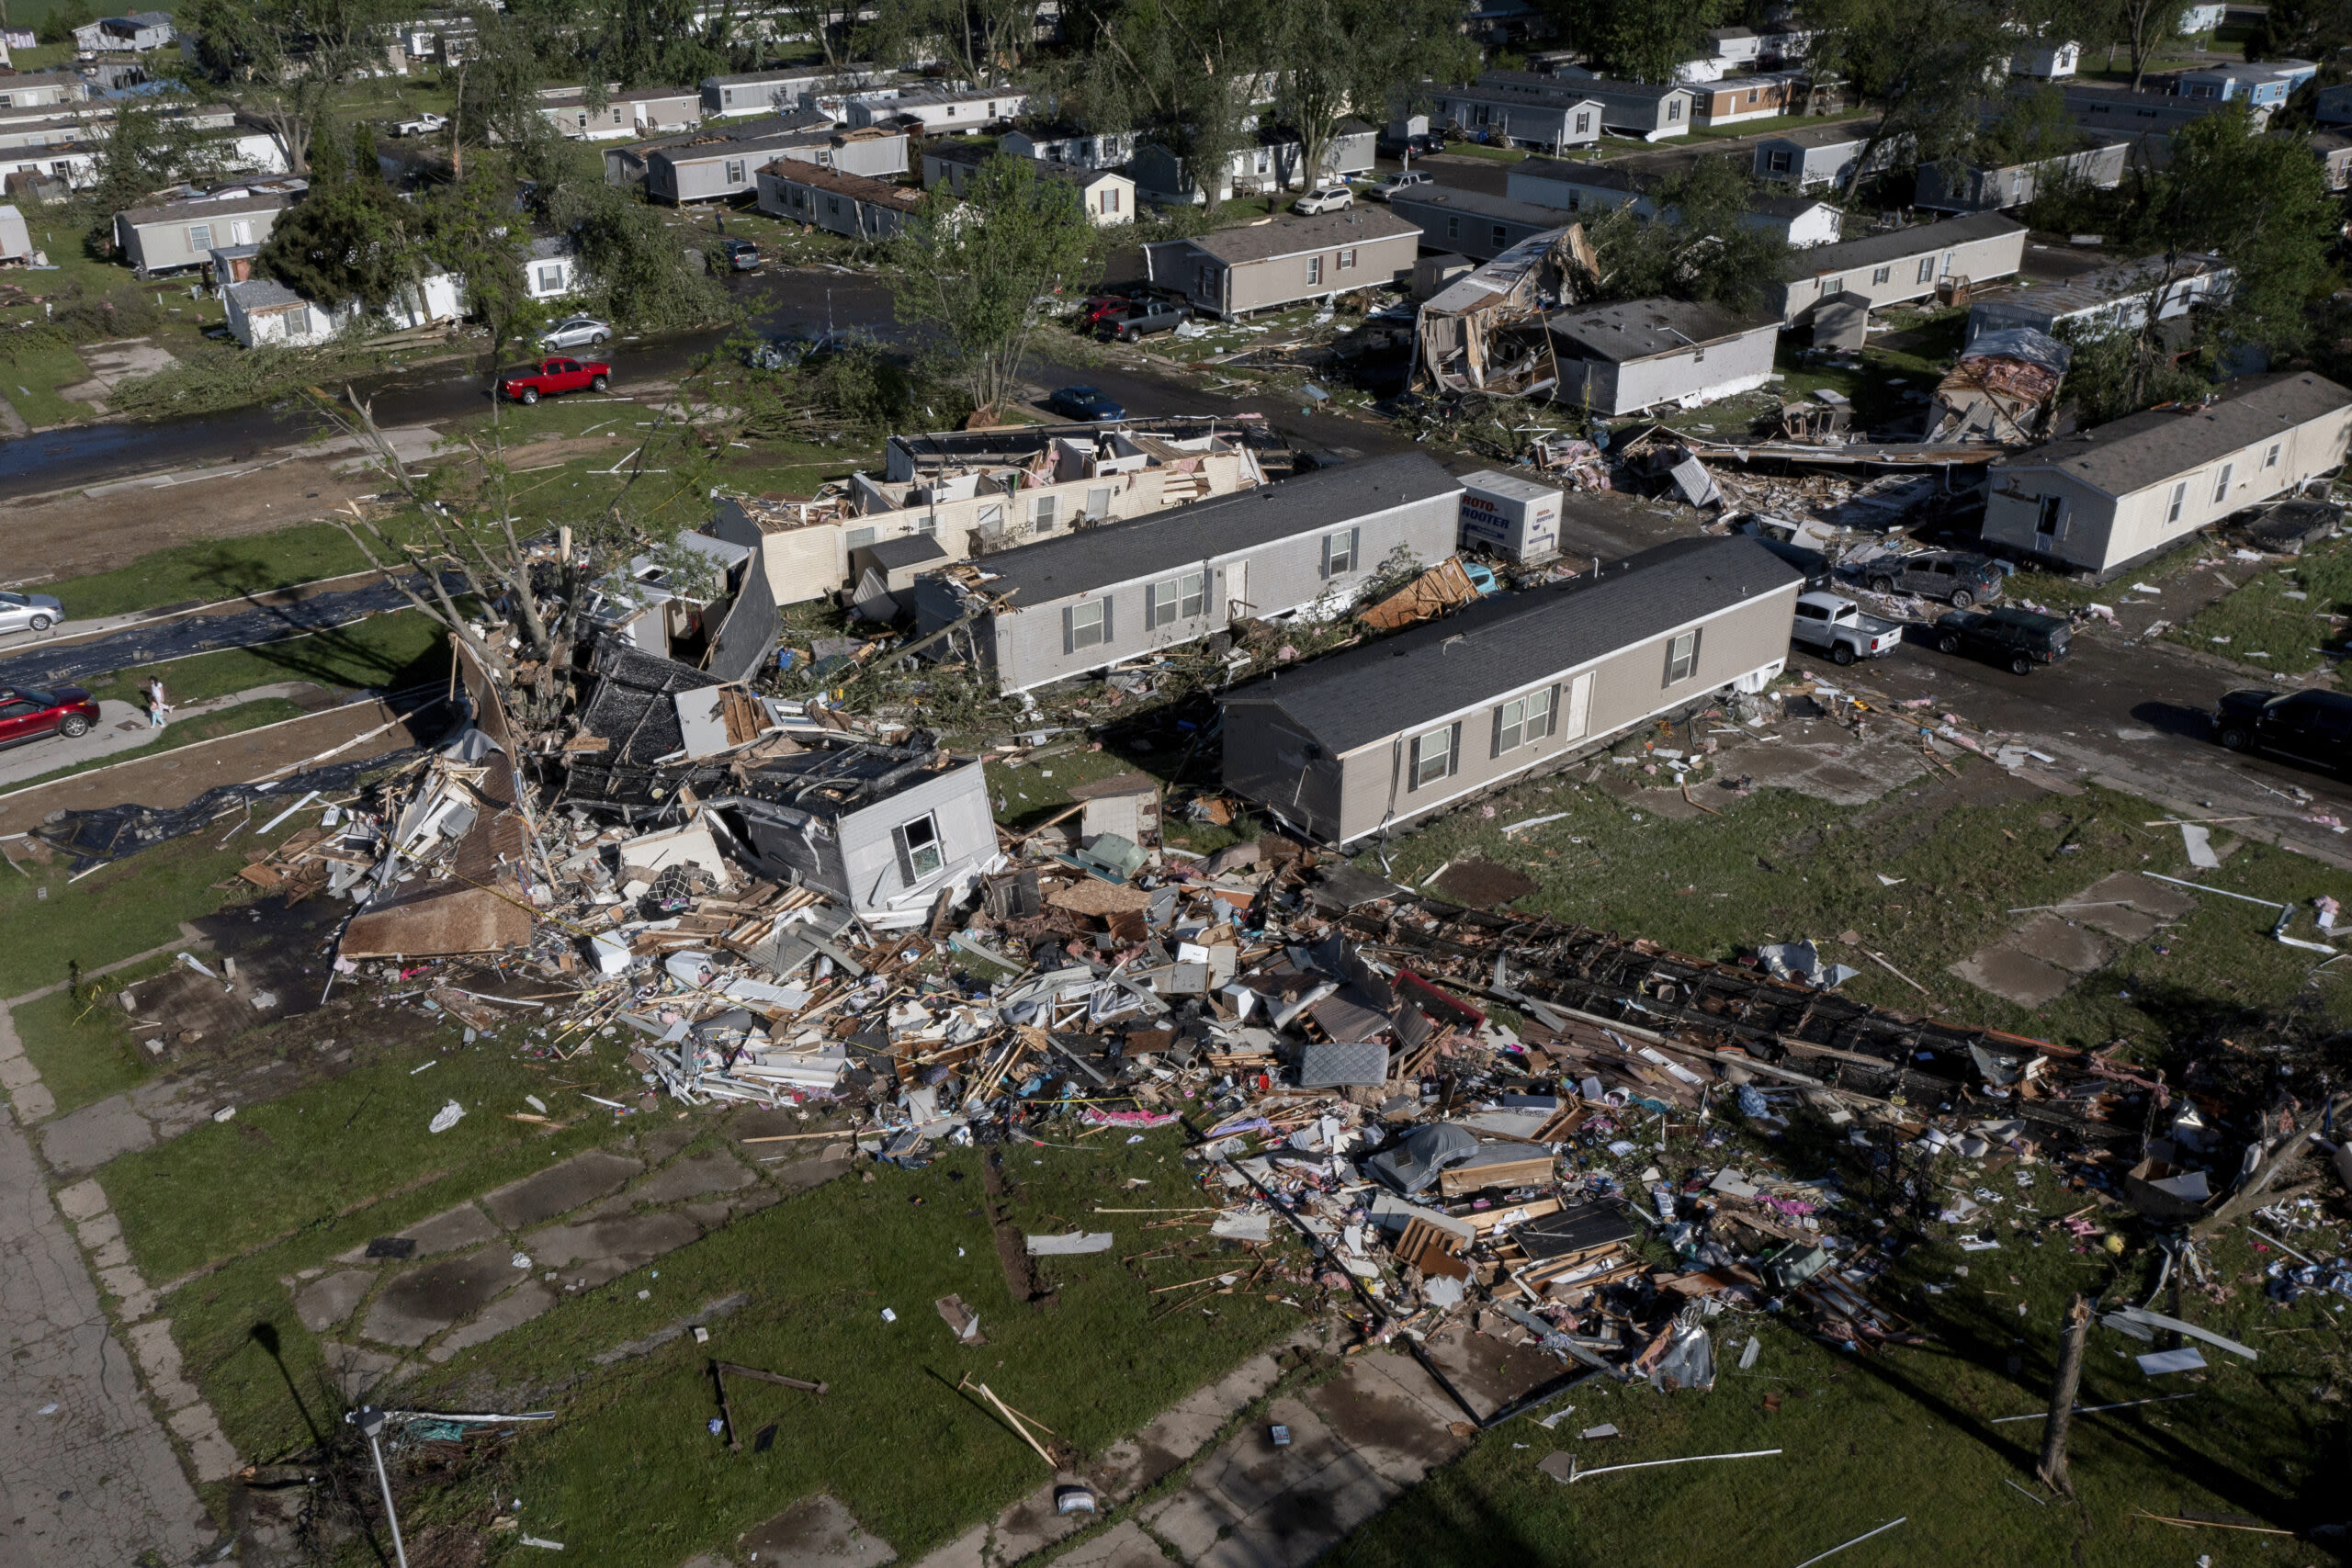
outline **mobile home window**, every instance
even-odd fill
[[[1882,285],[1886,284],[1891,280],[1892,266],[1880,266],[1875,268],[1872,276],[1872,285]]]
[[[1682,118],[1683,104],[1679,96],[1668,99],[1667,118],[1669,122],[1679,121]]]
[[[1774,150],[1767,153],[1767,164],[1768,172],[1775,174],[1784,174],[1791,171],[1792,164],[1792,153],[1785,150]]]
[[[1458,239],[1460,231],[1460,220],[1458,217],[1449,216],[1446,220],[1446,235],[1449,240]]]
[[[1549,735],[1554,693],[1549,688],[1502,703],[1495,709],[1493,753],[1498,757]]]
[[[1052,532],[1056,525],[1058,497],[1052,495],[1045,495],[1036,498],[1032,513],[1032,530],[1039,535]]]
[[[2060,532],[2065,511],[2064,497],[2061,494],[2048,494],[2039,497],[2036,528],[2038,534],[2053,536]]]
[[[852,548],[871,545],[876,542],[878,531],[875,526],[847,530],[843,536],[845,547]]]
[[[187,244],[190,251],[198,253],[209,252],[212,246],[212,230],[210,224],[195,224],[187,229]]]
[[[1357,250],[1353,248],[1343,248],[1337,253],[1337,264],[1339,271],[1353,269],[1357,265]],[[2276,447],[2273,452],[2275,461]]]
[[[1507,230],[1503,224],[1494,224],[1491,229],[1491,243],[1498,249],[1507,245]]]
[[[2233,475],[2234,463],[2224,463],[2218,471],[2211,502],[2217,506],[2225,501]]]
[[[1307,259],[1307,276],[1306,280],[1309,285],[1318,285],[1322,281],[1323,268],[1323,258],[1318,255]]]
[[[744,183],[746,176],[746,164],[744,160],[726,160],[725,164],[725,181],[731,185],[739,185]]]
[[[1456,738],[1459,725],[1448,725],[1424,733],[1413,740],[1412,773],[1413,788],[1419,789],[1445,779],[1458,770]]]
[[[1934,275],[1934,260],[1932,256],[1922,257],[1918,263],[1916,282],[1925,284],[1932,281]]]
[[[901,861],[902,876],[910,886],[937,873],[944,867],[944,852],[935,818],[928,813],[899,827],[896,831]]]
[[[2183,480],[2174,486],[2170,498],[2165,519],[2168,524],[2179,523],[2185,507],[2185,501],[2188,489],[2188,481]]]
[[[1693,628],[1671,638],[1668,648],[1664,684],[1670,686],[1690,678],[1695,673],[1701,639],[1701,628]]]
[[[1148,587],[1146,597],[1147,628],[1153,629],[1173,624],[1178,615],[1179,584],[1177,579],[1171,578]]]
[[[1590,114],[1587,111],[1577,113],[1576,117],[1576,131],[1580,134],[1589,132],[1590,126]]]
[[[2279,461],[2282,446],[2282,443],[2273,443],[2266,451],[2263,466],[2266,470],[2278,467]]]
[[[1110,512],[1113,492],[1111,487],[1098,487],[1088,490],[1085,508],[1087,516],[1098,521],[1107,518]]]
[[[563,268],[560,264],[542,265],[539,270],[539,287],[542,293],[559,293],[563,288]]]
[[[1109,639],[1109,603],[1107,599],[1098,599],[1074,605],[1066,610],[1069,651],[1075,651],[1102,645]]]
[[[1180,580],[1180,614],[1186,618],[1197,617],[1204,612],[1206,572],[1185,573]]]
[[[1355,569],[1361,529],[1351,528],[1324,536],[1322,576],[1329,578],[1342,576]]]

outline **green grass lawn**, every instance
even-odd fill
[[[61,1114],[142,1083],[154,1073],[152,1059],[132,1037],[112,998],[124,986],[162,972],[175,960],[159,957],[89,982],[96,994],[78,994],[71,987],[12,1009],[12,1024]]]
[[[2283,678],[2332,665],[2342,681],[2343,661],[2326,658],[2323,650],[2344,647],[2344,618],[2352,613],[2352,543],[2338,538],[2313,545],[2290,564],[2227,562],[2219,570],[2241,586],[2166,636],[2171,640],[2276,671]],[[2184,566],[2202,553],[2193,548],[2178,552]]]
[[[402,610],[322,631],[242,649],[226,649],[157,664],[126,669],[84,683],[99,698],[136,703],[151,675],[161,675],[175,705],[192,703],[288,680],[311,681],[334,689],[399,691],[447,677],[447,633],[438,623],[413,610]]]
[[[1865,117],[1876,111],[1866,107],[1856,107],[1825,115],[1790,115],[1750,120],[1735,121],[1719,127],[1693,125],[1689,132],[1692,137],[1718,141],[1754,136],[1780,134],[1786,131]]]
[[[36,430],[68,423],[88,416],[89,405],[63,399],[60,389],[88,380],[88,369],[72,349],[44,339],[11,344],[6,335],[0,337],[0,393],[28,424]]]
[[[329,523],[311,523],[232,539],[198,541],[153,552],[111,570],[41,584],[64,604],[68,616],[84,619],[138,614],[168,607],[212,603],[365,570],[368,563],[340,528]]]

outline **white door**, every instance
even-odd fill
[[[1248,559],[1234,561],[1227,567],[1225,576],[1226,615],[1229,619],[1254,614],[1254,609],[1249,602],[1248,579]]]

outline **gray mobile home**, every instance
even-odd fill
[[[1933,296],[1941,280],[1964,278],[1977,284],[2015,275],[2022,265],[2027,231],[2024,225],[1999,212],[1980,212],[1853,239],[1800,253],[1783,297],[1781,318],[1792,325],[1807,318],[1817,302],[1842,291],[1862,296],[1873,310]]]
[[[1508,248],[1536,234],[1551,231],[1559,226],[1559,212],[1554,209],[1449,186],[1430,185],[1405,188],[1391,196],[1388,205],[1393,212],[1420,227],[1424,244],[1482,262],[1491,260]]]
[[[1546,321],[1560,374],[1555,399],[1611,416],[1669,404],[1692,407],[1764,385],[1771,375],[1780,326],[1777,318],[1744,318],[1716,306],[1657,298],[1557,310]]]
[[[1573,71],[1562,79],[1567,88],[1589,95],[1601,104],[1601,125],[1612,133],[1653,141],[1689,133],[1696,118],[1699,93],[1681,84],[1654,85],[1581,75]]]
[[[927,636],[969,617],[968,651],[1007,694],[1204,638],[1238,618],[1270,619],[1320,604],[1343,611],[1395,551],[1427,565],[1453,554],[1463,486],[1424,454],[1412,453],[1350,463],[1148,517],[1102,525],[986,557],[919,580],[915,592],[919,634]]]
[[[2132,144],[2130,139],[2110,133],[2086,134],[2084,147],[2042,159],[2006,165],[1969,163],[1955,159],[1922,164],[1916,173],[1915,205],[1929,209],[1963,212],[2014,209],[2030,204],[2044,188],[2073,185],[2109,190],[2120,183]]]
[[[1514,71],[1490,71],[1470,85],[1423,85],[1422,93],[1432,95],[1430,120],[1467,134],[1483,134],[1505,144],[1548,150],[1595,143],[1600,137],[1605,107],[1589,82],[1568,81]]]
[[[141,278],[207,265],[214,247],[261,243],[267,239],[277,214],[292,204],[297,193],[242,193],[236,197],[191,199],[155,207],[126,209],[114,215],[114,236],[118,249]]]
[[[920,192],[890,182],[843,174],[783,157],[758,170],[758,210],[774,216],[787,219],[861,241],[879,241],[896,237],[921,200]]]
[[[1855,164],[1877,127],[1876,122],[1848,120],[1763,137],[1755,145],[1753,173],[1759,180],[1793,185],[1801,190],[1821,186],[1841,186],[1850,179]],[[1890,138],[1871,152],[1865,174],[1882,173],[1895,163],[1902,138]]]
[[[673,204],[733,197],[755,191],[758,169],[777,159],[793,160],[865,177],[888,178],[908,170],[908,137],[901,131],[875,129],[845,130],[812,112],[739,123],[705,135],[612,150],[605,154],[608,184],[643,184],[647,198]]]
[[[1677,540],[1563,584],[1487,600],[1442,620],[1272,676],[1231,693],[1223,701],[1223,784],[1318,841],[1344,845],[1406,825],[1510,780],[1562,762],[1656,716],[1689,707],[1730,686],[1758,692],[1784,668],[1802,574],[1749,537]]]
[[[1362,288],[1387,286],[1409,277],[1418,255],[1423,231],[1401,215],[1367,206],[1308,217],[1293,215],[1218,231],[1197,238],[1153,243],[1143,247],[1149,282],[1183,294],[1194,309],[1227,318]]]

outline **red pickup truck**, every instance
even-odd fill
[[[498,383],[499,395],[527,404],[535,404],[543,396],[587,389],[602,391],[607,388],[612,368],[608,363],[548,356],[533,368],[503,376]]]

